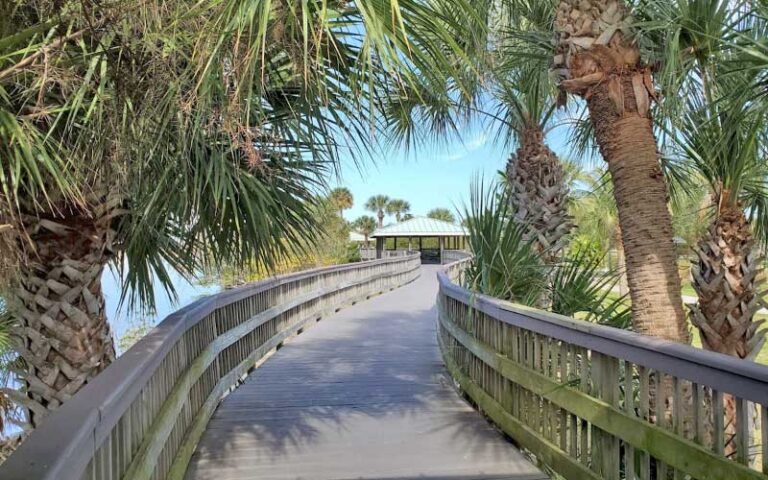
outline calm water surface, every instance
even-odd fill
[[[156,302],[156,311],[151,313],[130,312],[126,305],[119,308],[121,288],[115,273],[106,268],[102,277],[102,286],[105,296],[108,319],[117,344],[129,329],[134,328],[144,323],[153,326],[160,322],[168,315],[182,307],[204,296],[213,294],[221,290],[220,285],[203,285],[188,282],[180,275],[174,272],[170,273],[177,295],[177,301],[173,302],[167,295],[159,282],[155,282]]]

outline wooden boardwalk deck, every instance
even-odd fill
[[[442,365],[435,335],[436,266],[424,266],[420,279],[409,285],[343,310],[289,342],[256,371],[219,406],[196,450],[186,474],[186,480],[285,479],[449,479],[453,480],[488,479],[532,480],[548,478],[455,393]]]

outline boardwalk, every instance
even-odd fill
[[[436,267],[424,266],[421,277],[414,283],[342,311],[289,342],[223,401],[209,424],[187,471],[186,480],[283,479],[516,479],[548,479],[456,394],[446,377],[437,346],[435,332]]]

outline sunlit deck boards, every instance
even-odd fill
[[[523,480],[547,478],[456,394],[444,372],[436,342],[434,302],[437,290],[436,267],[424,266],[421,278],[412,284],[337,313],[291,341],[249,377],[246,383],[225,399],[211,420],[185,475],[188,480],[283,479],[508,479]]]

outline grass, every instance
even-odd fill
[[[690,282],[684,282],[682,285],[682,294],[688,296],[697,296],[696,292],[695,291]]]

